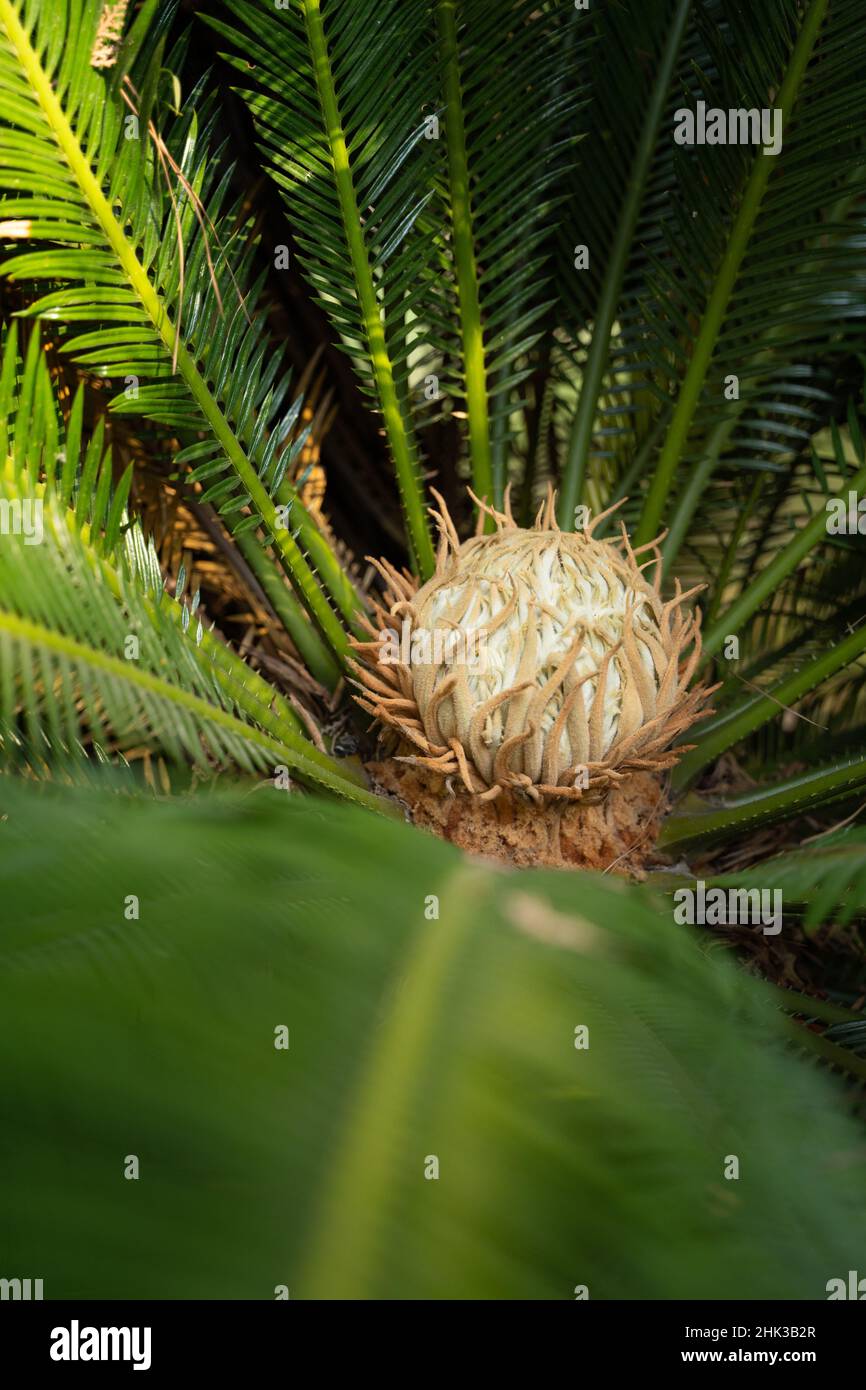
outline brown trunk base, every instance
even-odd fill
[[[603,870],[639,879],[645,866],[655,858],[654,847],[668,803],[664,780],[647,772],[635,772],[595,802],[587,800],[540,804],[508,792],[487,803],[478,800],[453,782],[450,791],[444,778],[392,759],[368,764],[366,769],[379,789],[401,801],[415,825],[445,838],[469,853],[505,861],[519,867],[546,866]]]

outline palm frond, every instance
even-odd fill
[[[437,95],[436,62],[425,0],[371,0],[359,5],[320,7],[319,0],[294,0],[279,10],[256,0],[228,0],[234,24],[207,19],[234,46],[229,58],[242,75],[244,94],[252,112],[264,161],[284,196],[312,287],[335,325],[369,398],[381,414],[396,471],[414,562],[425,577],[433,568],[433,552],[420,481],[420,460],[409,390],[410,355],[417,336],[413,318],[419,294],[424,292],[428,245],[415,226],[432,193],[433,142],[426,138],[425,109],[434,114]]]
[[[695,33],[687,27],[692,0],[650,0],[635,13],[618,6],[593,7],[594,59],[591,70],[592,99],[586,117],[588,125],[603,138],[585,138],[567,202],[569,236],[561,236],[558,271],[563,287],[563,337],[558,349],[568,365],[579,364],[577,403],[569,402],[559,504],[559,524],[571,528],[588,470],[596,481],[605,481],[606,465],[623,435],[633,451],[653,413],[654,400],[617,367],[622,342],[628,337],[628,313],[624,305],[645,291],[648,268],[670,214],[673,153],[664,123],[670,119],[672,75],[694,57]],[[589,264],[579,264],[574,253],[585,246]]]
[[[0,547],[0,653],[4,675],[0,697],[0,738],[7,761],[60,767],[81,757],[101,759],[162,756],[210,772],[224,767],[273,776],[278,767],[376,808],[380,805],[337,763],[314,747],[290,718],[259,701],[240,659],[206,639],[203,627],[191,609],[146,586],[145,575],[153,566],[135,567],[144,542],[134,531],[127,536],[127,565],[115,569],[104,560],[74,516],[44,487],[21,478],[9,465],[0,480],[0,511],[13,519],[38,507],[40,536],[34,541],[32,529],[13,526]]]
[[[739,594],[723,611],[708,628],[704,640],[705,661],[717,652],[728,634],[737,632],[796,570],[806,557],[827,541],[827,510],[821,507],[808,515],[785,543],[744,586]],[[866,455],[859,460],[861,466],[854,472],[842,475],[835,496],[847,503],[848,492],[866,489]]]
[[[346,632],[331,603],[350,618],[359,604],[328,544],[283,476],[294,451],[290,441],[300,403],[284,404],[289,384],[278,354],[269,353],[257,304],[261,286],[251,282],[249,239],[226,204],[227,180],[210,171],[205,139],[200,144],[194,99],[166,141],[157,128],[155,110],[164,43],[159,24],[149,36],[132,32],[124,61],[107,75],[90,64],[102,7],[97,0],[56,12],[30,0],[2,0],[0,7],[0,146],[3,156],[0,184],[9,195],[0,204],[0,217],[46,249],[13,254],[1,268],[9,278],[53,284],[27,311],[64,327],[61,342],[88,371],[127,379],[115,408],[135,411],[179,431],[204,432],[208,437],[180,454],[181,463],[195,461],[211,483],[207,495],[243,531],[263,524],[301,598],[336,654],[346,652]],[[288,498],[290,525],[277,509],[281,494]],[[87,332],[69,330],[84,323],[100,325]]]
[[[593,7],[597,44],[579,168],[565,216],[581,230],[562,245],[559,269],[565,310],[555,364],[572,384],[558,413],[563,458],[560,524],[573,525],[573,504],[582,499],[599,508],[650,478],[642,516],[640,498],[623,513],[643,542],[669,522],[664,565],[670,567],[700,514],[701,529],[718,514],[718,498],[707,489],[716,474],[733,481],[744,469],[787,474],[797,453],[836,409],[836,375],[845,373],[862,336],[862,195],[866,182],[862,87],[863,37],[856,3],[817,1],[798,10],[774,3],[655,0],[635,15],[617,6]],[[724,111],[775,108],[782,114],[782,149],[775,157],[749,145],[676,145],[674,113],[695,108],[699,100]],[[590,247],[590,267],[576,272],[570,259],[575,240]],[[730,377],[738,378],[738,398],[728,399]]]
[[[750,693],[740,705],[725,713],[710,730],[703,729],[691,739],[694,747],[686,754],[673,774],[673,785],[680,788],[684,787],[710,762],[792,706],[838,671],[859,658],[866,652],[866,623],[827,650],[822,655],[814,657],[785,679],[769,687],[765,695]]]
[[[697,798],[686,798],[668,818],[663,827],[658,843],[664,850],[674,853],[688,852],[710,843],[717,844],[737,835],[769,826],[861,794],[866,781],[866,752],[850,752],[823,766],[815,766],[772,784],[756,786],[737,796],[721,798],[710,804]]]
[[[316,748],[295,708],[202,623],[198,592],[185,601],[183,572],[170,599],[152,545],[126,514],[131,468],[115,488],[101,420],[86,446],[82,445],[83,387],[75,395],[67,428],[58,418],[37,330],[32,332],[23,362],[17,356],[17,331],[13,325],[0,353],[0,444],[8,460],[0,477],[0,624],[4,674],[0,713],[6,759],[52,768],[87,757],[165,754],[179,762],[189,757],[199,768],[238,767],[251,772],[276,762],[329,789],[376,804],[362,788],[358,774]]]
[[[815,368],[841,358],[860,339],[864,285],[857,246],[862,235],[859,196],[866,187],[862,118],[865,111],[859,74],[866,50],[858,6],[848,0],[814,0],[800,13],[774,4],[726,7],[722,26],[701,5],[694,10],[714,66],[699,75],[701,94],[712,107],[761,110],[771,104],[783,129],[781,151],[772,156],[750,146],[680,148],[675,164],[685,193],[666,237],[666,260],[658,256],[655,280],[642,307],[642,356],[651,361],[658,380],[675,381],[676,406],[651,482],[637,535],[642,542],[658,531],[679,465],[695,464],[689,496],[679,498],[665,559],[670,564],[704,483],[723,454],[734,465],[773,458],[813,432],[823,394],[803,395],[822,385]],[[724,388],[730,373],[740,378],[740,400],[728,402]],[[702,316],[696,334],[687,327],[698,304]]]
[[[577,915],[572,876],[552,873],[502,874],[465,860],[451,845],[346,808],[266,794],[159,802],[101,794],[4,785],[4,854],[0,860],[0,1046],[21,1058],[0,1080],[0,1124],[17,1139],[0,1154],[0,1180],[9,1201],[3,1255],[11,1268],[39,1268],[47,1297],[272,1298],[279,1284],[294,1298],[572,1298],[578,1284],[593,1298],[824,1298],[827,1276],[852,1268],[864,1243],[862,1143],[834,1082],[791,1056],[789,1026],[774,1002],[723,953],[703,953],[647,890],[584,874]],[[139,1156],[142,1201],[120,1200],[106,1174],[130,1152]],[[735,1201],[723,1200],[725,1155],[744,1154]],[[439,904],[439,921],[427,922],[419,885]],[[140,921],[122,919],[130,893],[137,896]],[[828,1153],[849,1155],[827,1182]],[[65,1135],[64,1164],[56,1164],[58,1130]],[[432,1155],[441,1180],[423,1180]],[[342,871],[335,911],[334,862]],[[590,1046],[576,1050],[578,1024]]]
[[[764,860],[757,866],[736,875],[721,875],[712,880],[713,886],[753,888],[781,891],[786,914],[798,907],[803,913],[803,926],[810,932],[830,920],[845,925],[854,918],[866,915],[866,829],[849,826],[785,854]]]
[[[544,330],[543,320],[559,299],[550,258],[567,174],[576,157],[577,122],[588,58],[586,15],[576,10],[521,0],[493,7],[481,0],[438,0],[435,6],[441,56],[447,169],[442,178],[446,214],[452,230],[434,280],[441,297],[436,340],[449,397],[465,413],[474,489],[501,507],[508,478],[509,447],[521,423],[525,395],[521,388],[534,369],[531,352]]]

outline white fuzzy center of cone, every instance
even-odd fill
[[[587,677],[576,697],[588,719],[597,688],[599,667],[607,653],[621,641],[627,620],[631,623],[640,660],[654,680],[655,665],[647,638],[658,639],[658,626],[646,585],[637,589],[607,556],[606,548],[563,533],[515,531],[484,539],[458,558],[451,573],[431,583],[419,595],[417,624],[432,635],[458,627],[464,635],[475,634],[476,644],[463,643],[456,653],[477,650],[480,659],[467,661],[463,667],[472,703],[475,707],[529,678],[539,690],[547,685],[576,643],[579,648],[567,681],[554,690],[540,715],[540,729],[545,736],[552,729],[567,690],[583,676]],[[603,705],[602,754],[614,743],[620,722],[622,683],[618,660],[614,659],[608,665]],[[484,745],[496,749],[503,738],[508,703],[489,714],[482,735]],[[437,672],[436,683],[451,669],[446,661]],[[513,609],[503,621],[502,614],[513,604]]]

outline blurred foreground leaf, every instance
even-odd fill
[[[706,955],[647,890],[591,875],[491,871],[427,835],[344,807],[261,792],[162,803],[103,790],[39,788],[6,778],[0,784],[0,1043],[3,1059],[0,1107],[0,1274],[44,1278],[46,1297],[271,1298],[280,1284],[295,1298],[570,1298],[585,1284],[591,1298],[824,1298],[826,1281],[856,1267],[866,1245],[863,1193],[866,1147],[832,1080],[785,1051],[782,1019],[727,957]],[[726,1156],[739,1157],[739,1181],[724,1179]],[[123,1178],[127,1155],[139,1158],[138,1181]],[[128,895],[140,898],[139,920],[125,920]],[[274,1047],[279,1025],[289,1028],[289,1050]],[[588,1027],[588,1049],[574,1047],[578,1027]],[[424,917],[435,894],[439,920]]]

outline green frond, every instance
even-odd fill
[[[564,458],[558,511],[561,526],[573,529],[575,507],[581,500],[591,447],[603,450],[625,421],[630,440],[639,443],[639,416],[647,414],[647,401],[641,408],[638,391],[633,392],[634,404],[616,399],[627,389],[610,370],[612,342],[618,312],[624,318],[622,299],[625,287],[633,296],[650,255],[644,243],[659,236],[659,227],[646,221],[665,214],[658,187],[671,163],[666,141],[658,137],[668,111],[670,83],[679,58],[692,0],[679,0],[674,7],[649,1],[637,16],[615,6],[595,8],[592,123],[601,119],[616,125],[618,140],[586,140],[568,208],[571,217],[560,272],[565,289],[566,325],[573,328],[572,353],[582,364],[578,403],[570,412],[571,420]],[[640,71],[626,70],[621,58],[624,26],[628,31],[628,44],[653,53],[657,60]],[[589,251],[589,264],[579,270],[575,263],[575,240]],[[584,352],[578,329],[591,323],[591,338]],[[616,198],[621,189],[622,202],[611,204],[610,193]],[[625,337],[625,323],[618,330]]]
[[[4,635],[2,722],[6,760],[32,762],[52,770],[85,757],[123,756],[131,748],[189,758],[200,767],[235,766],[249,771],[260,767],[269,747],[272,761],[294,768],[300,778],[376,806],[353,769],[317,750],[294,707],[203,624],[197,593],[187,602],[181,573],[173,600],[167,595],[153,546],[126,514],[131,467],[115,487],[101,419],[86,446],[82,445],[83,387],[74,396],[66,426],[59,418],[37,329],[32,330],[23,360],[18,357],[18,328],[14,323],[0,351],[0,443],[8,460],[0,475],[0,630]],[[103,708],[103,683],[109,695]]]
[[[850,0],[813,0],[800,14],[768,3],[741,9],[719,26],[704,7],[695,8],[709,56],[706,69],[698,74],[699,91],[709,106],[762,109],[770,92],[783,129],[781,151],[771,156],[752,146],[702,147],[678,150],[675,166],[683,192],[642,311],[640,355],[651,362],[657,379],[674,384],[676,404],[647,496],[637,535],[642,542],[658,532],[679,467],[692,465],[691,492],[679,500],[674,531],[667,543],[666,563],[671,564],[703,484],[723,457],[727,467],[771,460],[814,431],[820,400],[800,395],[804,380],[823,362],[837,360],[860,338],[864,283],[856,247],[860,232],[859,197],[866,185],[862,137],[863,96],[859,75],[866,51],[859,7]],[[730,373],[740,378],[740,400],[728,402],[724,387]],[[701,320],[696,335],[686,326],[699,305]],[[747,66],[740,61],[741,50],[751,55]],[[694,85],[683,101],[694,102]]]
[[[704,640],[704,659],[707,660],[718,651],[728,634],[737,632],[760,607],[797,568],[810,553],[827,540],[827,510],[823,508],[817,510],[795,530],[790,539],[750,580],[739,595],[716,619],[706,632]],[[866,461],[858,470],[844,478],[837,494],[846,499],[849,491],[856,492],[866,487]]]
[[[164,139],[155,123],[163,44],[157,29],[132,68],[134,82],[119,67],[107,77],[90,65],[91,50],[102,7],[97,0],[60,12],[26,0],[2,0],[0,7],[0,151],[2,158],[0,216],[22,226],[28,240],[49,243],[45,250],[22,252],[7,259],[1,270],[11,279],[51,284],[27,312],[62,325],[60,343],[87,371],[126,380],[114,409],[133,411],[177,430],[208,435],[180,454],[180,463],[197,462],[196,478],[212,480],[206,494],[236,530],[264,525],[293,584],[332,649],[341,657],[347,649],[346,631],[335,609],[351,622],[360,603],[325,539],[285,481],[299,402],[286,405],[289,380],[276,353],[269,353],[258,301],[261,285],[251,281],[249,236],[226,201],[228,179],[210,171],[208,140],[199,136],[194,99]]]
[[[563,1299],[584,1283],[592,1298],[824,1298],[828,1272],[848,1270],[864,1242],[862,1141],[834,1082],[792,1056],[790,1026],[773,998],[722,952],[704,953],[646,889],[584,874],[576,913],[573,876],[553,873],[502,874],[466,860],[451,845],[343,807],[262,794],[157,802],[87,793],[14,785],[4,789],[4,854],[0,860],[0,1045],[21,1060],[3,1074],[0,1123],[17,1141],[4,1147],[1,1175],[11,1214],[3,1245],[10,1268],[38,1268],[52,1297],[270,1298],[279,1282],[294,1298]],[[119,1198],[104,1168],[131,1149],[140,1156],[145,1202]],[[747,1153],[734,1202],[715,1199],[725,1154]],[[419,883],[442,904],[439,922],[425,921]],[[440,1160],[441,1182],[424,1182],[425,1155]],[[140,921],[123,920],[129,893],[139,898]],[[575,1024],[587,1026],[590,1047],[575,1051]],[[827,1153],[849,1155],[827,1182]],[[339,910],[335,910],[334,863],[341,865]],[[274,1050],[278,1025],[286,1027],[286,1050]],[[57,1165],[57,1132],[64,1133],[64,1164]]]
[[[721,798],[710,803],[695,796],[688,797],[673,811],[664,824],[658,843],[666,852],[687,853],[710,842],[717,844],[736,835],[781,822],[855,795],[860,795],[866,782],[866,754],[853,752],[828,765],[814,767],[770,785],[757,786],[737,796]]]
[[[575,162],[576,118],[582,96],[588,29],[585,15],[572,8],[521,0],[493,6],[483,0],[435,0],[441,60],[447,169],[442,178],[445,210],[452,231],[434,280],[443,301],[437,322],[436,350],[444,354],[441,369],[449,397],[466,413],[473,488],[501,508],[508,477],[509,446],[520,421],[525,395],[521,388],[533,371],[532,350],[544,332],[543,319],[556,303],[559,291],[552,274],[551,255],[566,174]]]
[[[434,113],[438,90],[426,0],[379,0],[358,6],[320,5],[319,0],[295,0],[278,11],[263,0],[229,0],[233,26],[208,17],[208,22],[234,46],[229,58],[242,76],[242,90],[252,113],[265,164],[282,192],[298,238],[307,277],[338,332],[371,402],[380,410],[395,468],[414,562],[425,578],[433,568],[433,551],[420,480],[420,459],[411,404],[410,357],[416,338],[413,316],[424,290],[428,248],[415,226],[432,194],[433,143],[426,138],[425,110]]]
[[[826,638],[822,655],[814,657],[793,674],[767,689],[766,695],[751,693],[741,703],[714,722],[712,729],[703,728],[689,740],[695,745],[685,755],[673,774],[673,785],[678,788],[685,787],[707,764],[803,698],[832,675],[863,656],[866,651],[866,623],[827,649]]]
[[[866,829],[850,826],[833,833],[829,833],[788,853],[764,860],[758,865],[741,873],[718,876],[712,880],[712,886],[752,888],[781,891],[786,914],[798,910],[802,913],[805,930],[810,931],[832,920],[844,926],[855,917],[866,917]]]
[[[378,809],[379,801],[355,782],[341,765],[315,748],[299,730],[297,717],[269,691],[267,700],[261,692],[266,684],[204,630],[189,608],[149,585],[155,561],[139,533],[127,532],[125,564],[109,565],[74,511],[64,508],[54,490],[25,479],[9,464],[0,479],[0,509],[4,522],[0,559],[0,653],[4,675],[0,692],[0,741],[6,762],[33,761],[60,766],[83,756],[103,760],[158,754],[209,772],[228,767],[259,774],[283,765],[305,779]]]
[[[664,568],[681,561],[681,550],[718,515],[718,496],[710,486],[718,476],[730,490],[744,470],[787,476],[791,463],[836,410],[840,375],[851,389],[852,354],[863,341],[862,196],[866,183],[863,88],[859,76],[866,53],[857,0],[794,7],[734,0],[650,0],[639,7],[591,6],[595,45],[578,167],[565,209],[556,274],[564,302],[552,369],[570,388],[562,393],[555,421],[562,459],[560,524],[572,525],[575,502],[586,501],[596,510],[628,494],[633,499],[621,514],[643,543],[668,525]],[[755,145],[678,145],[674,139],[676,112],[695,109],[699,100],[724,110],[777,109],[782,118],[782,152],[766,157]],[[589,266],[576,271],[572,259],[576,242],[589,248]],[[731,377],[738,377],[738,398],[729,398]]]

